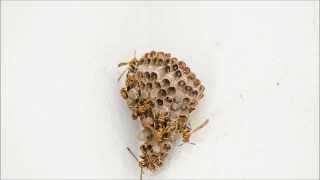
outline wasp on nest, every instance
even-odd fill
[[[129,108],[132,112],[132,118],[139,121],[143,130],[141,131],[144,141],[140,148],[142,154],[139,160],[129,148],[126,148],[138,162],[141,169],[140,176],[141,180],[144,167],[151,171],[155,171],[162,166],[164,160],[179,137],[182,138],[183,143],[189,143],[190,137],[193,133],[205,126],[209,122],[207,120],[193,130],[190,126],[189,119],[190,113],[195,110],[200,99],[204,96],[203,94],[205,89],[201,82],[185,63],[170,55],[169,53],[152,51],[144,54],[139,60],[135,57],[128,62],[119,64],[118,66],[129,66],[121,75],[118,80],[126,73],[125,87],[121,88],[120,93],[125,100]]]

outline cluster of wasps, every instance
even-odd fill
[[[120,91],[121,96],[125,99],[129,109],[132,111],[132,118],[140,122],[142,129],[140,133],[140,137],[145,142],[140,146],[141,154],[139,159],[128,147],[127,149],[138,162],[141,170],[140,175],[140,179],[142,179],[143,168],[151,171],[155,171],[161,167],[165,159],[175,143],[180,137],[184,143],[189,143],[191,135],[198,130],[205,126],[209,122],[207,120],[194,129],[192,129],[189,120],[190,113],[195,110],[200,99],[203,98],[203,93],[205,89],[201,82],[185,63],[184,61],[180,61],[169,53],[152,51],[145,53],[139,60],[135,57],[128,62],[121,63],[117,66],[127,66],[127,69],[120,75],[119,80],[126,72],[125,86]]]

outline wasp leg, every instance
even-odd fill
[[[209,121],[207,118],[204,122],[193,130],[192,130],[191,134],[192,134],[201,129],[207,125]]]
[[[132,156],[139,162],[139,160],[135,154],[133,153],[129,147],[127,147],[127,149]]]
[[[118,67],[122,67],[123,66],[128,65],[128,62],[122,62],[118,64]]]
[[[127,147],[127,149],[132,156],[139,162],[139,160],[135,154],[133,153],[129,147]],[[144,167],[139,167],[141,168],[140,173],[140,180],[142,180],[143,168]]]
[[[207,118],[203,123],[198,126],[193,130],[191,131],[189,135],[190,135],[196,132],[204,127],[208,124],[209,120]],[[197,145],[195,143],[191,142],[184,142],[182,143],[177,146],[181,146],[185,144],[186,143],[192,144],[193,145]]]

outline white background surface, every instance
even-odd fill
[[[201,2],[101,2],[18,2],[2,1],[1,16],[1,152],[1,176],[5,178],[138,178],[139,170],[135,161],[126,150],[127,145],[138,154],[137,137],[138,124],[130,119],[130,114],[124,102],[119,95],[119,85],[116,80],[121,71],[116,67],[119,62],[126,61],[132,57],[135,49],[138,56],[152,49],[167,51],[186,62],[203,82],[206,87],[206,95],[196,112],[192,114],[192,121],[195,126],[209,116],[210,124],[191,138],[197,146],[187,145],[176,149],[172,157],[161,171],[153,175],[147,173],[144,178],[236,178],[317,178],[319,174],[319,52],[319,3],[315,1],[303,2]]]

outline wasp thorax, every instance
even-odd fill
[[[141,130],[144,142],[140,147],[142,155],[141,156],[140,166],[152,170],[159,168],[174,144],[178,136],[182,138],[184,142],[188,142],[191,134],[189,128],[189,116],[191,112],[195,110],[199,100],[203,97],[203,93],[205,89],[201,82],[185,63],[184,61],[180,61],[169,53],[152,51],[144,54],[139,60],[132,60],[126,78],[125,87],[121,88],[120,92],[121,96],[125,99],[130,110],[132,110],[132,118],[139,121],[143,130]]]

